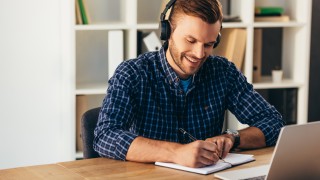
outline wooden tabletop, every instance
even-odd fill
[[[173,169],[157,166],[153,164],[140,163],[119,161],[105,158],[94,158],[96,159],[76,160],[78,161],[63,162],[55,164],[43,165],[0,170],[0,179],[116,179],[120,178],[139,179],[180,179],[215,179],[214,174],[204,175],[197,174]],[[254,150],[238,152],[236,153],[249,154],[253,154],[256,160],[256,161],[233,167],[223,171],[228,171],[237,169],[241,169],[251,167],[267,164],[270,162],[274,147],[266,148]]]

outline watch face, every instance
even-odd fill
[[[225,133],[231,134],[235,136],[239,136],[239,132],[236,130],[231,129],[227,129],[227,132]]]

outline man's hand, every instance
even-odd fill
[[[234,142],[234,138],[233,136],[228,134],[223,134],[225,135],[216,136],[211,138],[207,138],[205,141],[213,143],[217,145],[217,148],[218,156],[223,159],[225,158],[233,146]]]
[[[217,151],[217,144],[207,141],[203,141],[199,140],[185,145],[183,145],[176,149],[176,156],[174,160],[175,163],[190,167],[194,167],[196,168],[214,164],[219,160],[219,157]]]

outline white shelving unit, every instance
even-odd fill
[[[277,84],[272,82],[270,77],[263,78],[262,82],[252,84],[257,89],[292,88],[298,88],[297,120],[299,124],[307,122],[309,59],[310,39],[311,9],[312,0],[231,0],[231,15],[239,15],[243,22],[229,23],[223,23],[223,28],[241,28],[246,29],[247,36],[244,65],[243,71],[249,82],[252,82],[253,66],[253,56],[254,28],[283,28],[283,40],[282,66],[284,73],[284,78],[283,82]],[[87,0],[88,8],[92,22],[88,25],[74,25],[73,30],[75,38],[74,48],[76,56],[74,61],[75,63],[72,72],[76,72],[74,81],[75,85],[74,96],[79,95],[86,95],[103,97],[106,91],[107,85],[107,65],[108,59],[107,48],[107,32],[111,30],[124,30],[124,54],[125,59],[135,58],[137,55],[137,32],[142,31],[149,32],[153,30],[157,31],[161,4],[161,0]],[[285,14],[290,15],[290,22],[254,22],[254,7],[263,5],[268,6],[280,6],[285,8]],[[239,128],[244,127],[236,123],[230,123],[229,126],[233,128]],[[102,99],[96,103],[96,106],[101,105]]]
[[[307,123],[308,95],[309,62],[310,44],[310,40],[312,0],[301,1],[297,0],[239,0],[241,1],[232,0],[231,13],[233,15],[239,15],[243,21],[244,25],[230,26],[224,23],[223,28],[245,28],[247,31],[247,41],[244,65],[244,73],[250,83],[253,81],[253,56],[254,28],[283,28],[282,51],[282,66],[284,73],[284,80],[280,83],[273,83],[270,77],[263,77],[260,83],[253,83],[254,89],[275,89],[298,88],[297,121],[298,124]],[[284,14],[289,15],[291,21],[287,22],[254,22],[254,6],[280,6],[284,8]],[[242,125],[234,120],[234,116],[231,115],[228,124],[230,128],[240,129],[247,126]]]

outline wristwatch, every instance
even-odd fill
[[[231,129],[227,129],[223,134],[228,134],[233,136],[234,138],[234,143],[232,149],[234,149],[238,147],[240,143],[240,135],[238,131],[236,130]]]

